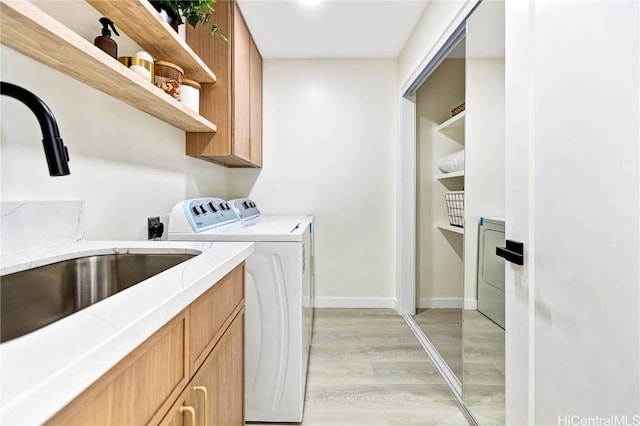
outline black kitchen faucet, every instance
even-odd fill
[[[43,145],[49,170],[50,176],[65,176],[71,174],[68,165],[69,157],[67,149],[60,137],[56,120],[52,112],[46,104],[39,98],[32,93],[23,88],[7,82],[0,82],[0,93],[18,100],[25,104],[35,115],[40,125],[43,136]]]

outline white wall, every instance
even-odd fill
[[[431,0],[427,4],[420,18],[398,58],[398,67],[399,85],[401,89],[412,82],[442,46],[479,0]]]
[[[231,196],[250,195],[266,214],[314,214],[316,226],[316,290],[317,306],[353,306],[392,307],[395,299],[395,163],[397,106],[396,60],[373,59],[369,60],[265,60],[264,66],[264,167],[260,172],[248,170],[229,170],[229,190]]]
[[[81,199],[86,201],[86,239],[146,239],[146,217],[168,213],[174,203],[186,198],[214,195],[226,198],[250,196],[256,200],[264,212],[285,214],[312,213],[316,218],[316,284],[319,301],[328,305],[367,306],[394,306],[395,203],[396,85],[396,60],[342,60],[266,61],[264,67],[264,168],[260,170],[229,170],[184,155],[184,132],[175,128],[3,46],[0,51],[2,79],[23,86],[40,96],[52,109],[58,121],[62,137],[70,152],[70,177],[52,178],[47,175],[39,128],[30,112],[13,99],[2,97],[1,133],[2,145],[0,198],[4,201]],[[37,2],[43,9],[91,42],[100,31],[99,14],[84,1]],[[125,36],[116,37],[120,55],[131,55],[139,48]],[[362,215],[366,209],[378,209],[372,217]]]
[[[133,108],[97,90],[2,46],[0,52],[2,80],[24,87],[43,99],[55,114],[63,141],[69,148],[71,176],[49,178],[41,141],[42,137],[36,119],[24,105],[6,96],[1,96],[1,172],[0,197],[1,201],[82,199],[86,201],[86,239],[146,239],[146,217],[165,215],[177,201],[190,197],[214,195],[226,196],[226,170],[221,167],[185,156],[184,132]],[[89,41],[99,33],[100,25],[96,20],[101,16],[85,2],[55,2],[57,18],[73,29],[79,23],[87,28],[77,30]],[[118,41],[122,55],[132,54],[138,46],[121,36]]]

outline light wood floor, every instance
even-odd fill
[[[484,425],[504,424],[505,416],[505,331],[499,326],[476,310],[464,310],[463,351],[464,365],[463,398],[465,403],[480,423]]]
[[[463,315],[462,309],[418,309],[414,317],[415,321],[459,380],[463,382],[462,353]]]
[[[427,309],[418,311],[414,319],[454,373],[462,382],[463,399],[479,423],[485,425],[504,425],[505,395],[505,361],[504,330],[479,312],[474,310],[448,309]]]
[[[308,378],[303,425],[348,425],[352,426],[397,425],[468,425],[454,397],[401,317],[392,310],[380,309],[316,309]]]

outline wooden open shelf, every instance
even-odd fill
[[[76,79],[159,119],[186,131],[197,132],[217,132],[216,125],[188,108],[165,93],[150,82],[132,71],[98,48],[27,1],[23,0],[7,1],[0,2],[0,42],[52,68],[62,72]]]
[[[114,21],[116,28],[120,29],[157,60],[168,61],[176,64],[183,68],[185,78],[191,79],[201,83],[216,83],[216,77],[214,73],[192,49],[177,34],[161,17],[159,13],[155,10],[147,0],[119,0],[115,1],[93,0],[85,0],[92,6],[105,16]]]

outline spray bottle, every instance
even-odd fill
[[[119,36],[119,34],[115,28],[113,21],[105,17],[98,19],[103,26],[102,31],[102,35],[95,38],[94,43],[97,47],[104,51],[112,57],[117,59],[117,44],[111,37],[111,32],[108,27],[111,26],[111,28],[115,34],[115,35]]]

